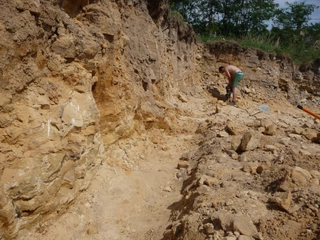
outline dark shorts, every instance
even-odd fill
[[[242,72],[238,72],[234,75],[233,82],[233,87],[237,87],[242,79],[243,79],[244,76]]]

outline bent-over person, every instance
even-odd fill
[[[228,85],[230,88],[232,92],[232,100],[231,104],[234,105],[236,104],[237,93],[236,93],[238,85],[243,78],[244,76],[241,70],[237,67],[233,65],[230,65],[226,66],[220,66],[219,68],[219,72],[226,75],[228,79],[229,84]],[[228,93],[228,89],[226,97],[227,97],[229,100],[230,96]]]

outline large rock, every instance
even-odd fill
[[[311,183],[312,176],[309,171],[306,170],[297,166],[293,168],[288,170],[285,175],[283,179],[283,180],[279,186],[279,188],[280,190],[290,192],[294,190],[298,190],[299,189],[310,185]]]
[[[250,218],[246,216],[237,214],[237,215],[232,214],[224,212],[220,212],[217,217],[219,221],[220,225],[221,228],[225,231],[236,231],[242,234],[242,235],[251,236],[255,236],[258,232],[255,226]]]
[[[242,137],[241,142],[239,146],[238,150],[242,152],[253,150],[260,146],[260,142],[261,136],[259,133],[255,133],[251,131],[248,131],[244,133]]]

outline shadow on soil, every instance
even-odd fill
[[[225,95],[226,94],[221,94],[219,90],[216,88],[212,87],[208,87],[208,91],[212,94],[211,95],[219,100],[226,101],[228,100]]]

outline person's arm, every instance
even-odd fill
[[[230,73],[229,70],[225,69],[225,72],[229,82],[230,87],[232,84],[232,78]]]

